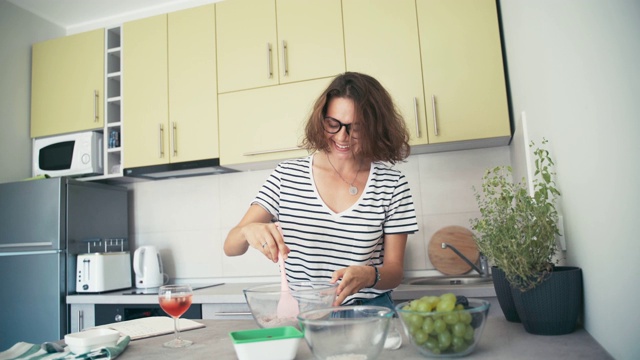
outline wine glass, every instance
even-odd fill
[[[177,348],[190,346],[193,342],[189,340],[181,339],[179,335],[178,320],[189,308],[191,306],[193,293],[190,285],[183,284],[185,285],[165,285],[160,287],[158,295],[159,299],[159,304],[162,309],[174,319],[174,325],[175,339],[174,339],[163,344],[163,346],[171,348]]]

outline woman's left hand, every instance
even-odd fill
[[[331,283],[334,283],[341,279],[342,279],[337,289],[337,296],[333,306],[340,306],[345,299],[349,296],[356,293],[363,288],[367,287],[374,283],[375,277],[375,270],[370,266],[350,266],[335,271],[332,276]]]

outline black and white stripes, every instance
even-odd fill
[[[382,163],[372,163],[367,183],[359,200],[350,208],[338,214],[327,207],[318,194],[313,179],[312,163],[313,155],[305,158],[286,161],[279,164],[260,190],[254,202],[262,206],[281,223],[286,243],[292,249],[286,264],[288,280],[329,280],[335,270],[352,265],[382,265],[384,254],[383,234],[413,233],[418,230],[413,202],[407,180],[398,170],[392,169]],[[365,289],[344,301],[345,306],[356,299],[372,298],[384,292],[373,289]]]

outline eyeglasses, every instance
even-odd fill
[[[357,139],[360,128],[359,124],[345,124],[334,118],[330,117],[325,117],[323,123],[323,127],[326,132],[331,134],[335,134],[341,131],[342,127],[345,127],[347,134],[351,136],[351,138]]]

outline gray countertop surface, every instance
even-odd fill
[[[613,359],[582,327],[570,334],[555,336],[539,336],[526,333],[522,324],[507,322],[502,314],[495,298],[492,299],[492,305],[482,337],[474,352],[466,357],[472,359],[513,360],[511,359]],[[204,328],[183,332],[182,337],[195,342],[191,347],[179,349],[169,349],[162,347],[163,343],[172,339],[174,334],[132,341],[127,348],[118,358],[123,360],[170,359],[203,359],[207,358],[224,359],[238,359],[228,332],[258,328],[253,320],[198,320],[207,326]],[[398,350],[384,350],[378,359],[423,359],[403,334],[403,344]],[[309,360],[314,358],[303,338],[299,345],[296,360]],[[394,319],[396,325],[401,326],[398,319]]]
[[[485,298],[492,303],[483,335],[477,348],[466,358],[477,359],[507,360],[518,359],[613,359],[582,327],[570,334],[557,336],[540,336],[527,333],[521,324],[506,322],[495,296],[495,291],[492,283],[485,284],[458,286],[430,286],[400,285],[393,293],[394,300],[399,301],[409,300],[426,295],[439,295],[446,292],[453,292],[457,295]],[[237,358],[229,332],[257,328],[257,324],[252,320],[228,320],[196,320],[205,324],[205,328],[184,332],[183,337],[196,342],[190,348],[176,349],[163,348],[161,344],[171,339],[173,335],[167,335],[132,341],[127,348],[118,358],[123,360],[152,359],[202,359],[206,358],[233,359]],[[194,290],[193,304],[245,303],[243,289],[264,283],[227,283],[217,286]],[[157,295],[124,295],[122,290],[107,293],[74,295],[67,296],[67,304],[148,304],[157,303]],[[413,349],[404,335],[403,346],[397,350],[384,350],[379,359],[424,359],[419,353]],[[305,341],[302,339],[295,359],[300,360],[314,359]]]

